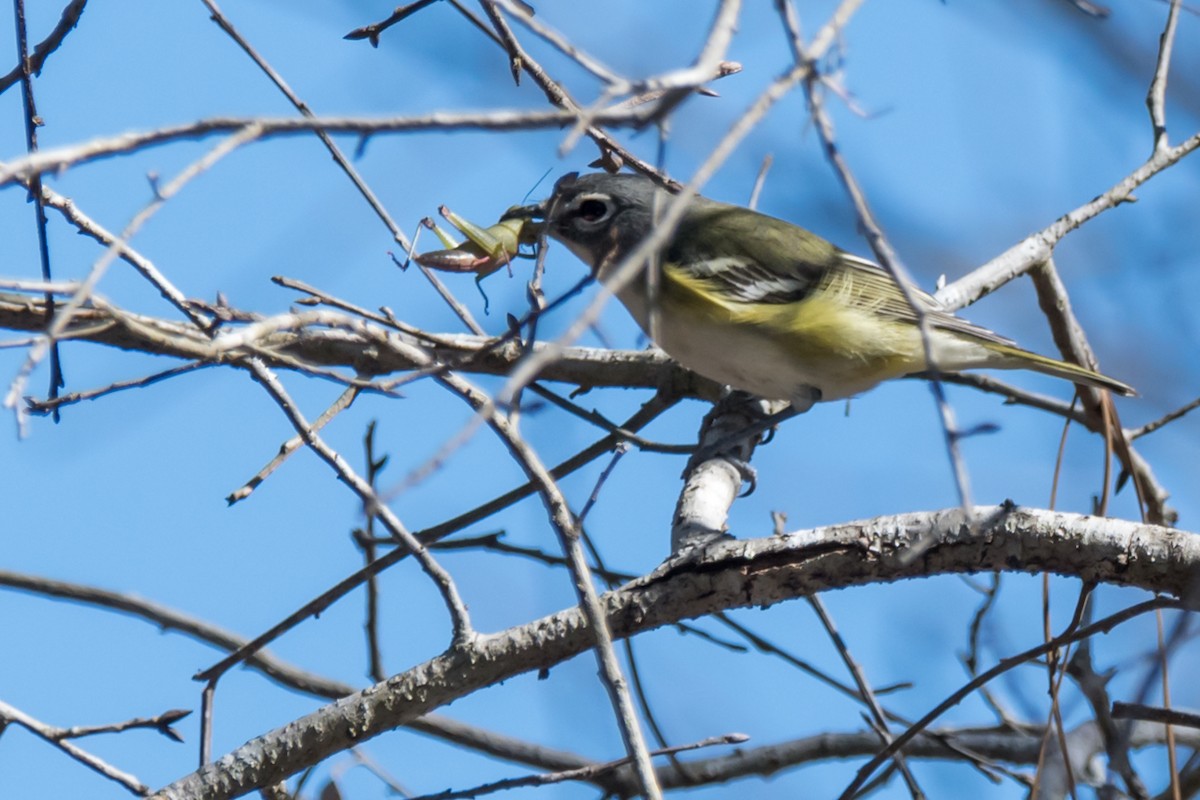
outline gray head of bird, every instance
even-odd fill
[[[641,175],[596,173],[583,175],[569,173],[558,180],[550,197],[539,204],[515,207],[505,213],[504,218],[544,219],[547,234],[566,245],[576,257],[593,266],[622,257],[646,237],[652,229],[656,202],[661,207],[671,195],[647,178]]]

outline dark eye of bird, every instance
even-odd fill
[[[606,203],[600,200],[594,199],[587,199],[582,202],[579,207],[577,213],[578,217],[586,221],[592,222],[604,217],[608,210]]]

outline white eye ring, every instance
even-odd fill
[[[570,204],[567,210],[567,216],[571,217],[578,225],[586,227],[597,227],[607,222],[612,216],[616,207],[610,195],[595,193],[590,193],[577,196]],[[596,203],[603,207],[603,212],[597,214]],[[590,203],[593,208],[586,208]]]

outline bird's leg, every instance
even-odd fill
[[[672,528],[672,551],[677,552],[728,537],[726,523],[729,509],[745,482],[752,491],[757,478],[749,461],[765,430],[796,413],[790,408],[779,409],[779,402],[766,401],[743,392],[734,391],[714,406],[702,423],[699,447],[689,460],[683,476],[685,483],[677,506]]]

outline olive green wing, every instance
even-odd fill
[[[900,321],[916,324],[917,314],[889,272],[869,261],[842,251],[829,242],[790,223],[743,208],[697,199],[666,253],[666,266],[704,284],[710,292],[729,302],[743,304],[778,304],[798,302],[820,287],[839,291],[850,305]],[[912,297],[932,326],[997,344],[1013,346],[1013,341],[959,318],[942,308],[933,296],[914,286],[909,286]]]
[[[852,296],[857,304],[870,307],[874,299],[876,312],[898,320],[916,324],[918,320],[916,312],[890,273],[872,262],[847,253],[842,253],[841,265],[851,275],[850,284],[854,289]],[[930,324],[937,328],[1004,346],[1015,346],[1015,342],[992,331],[960,318],[945,310],[932,295],[917,287],[910,284],[909,289],[913,303],[917,304]]]

